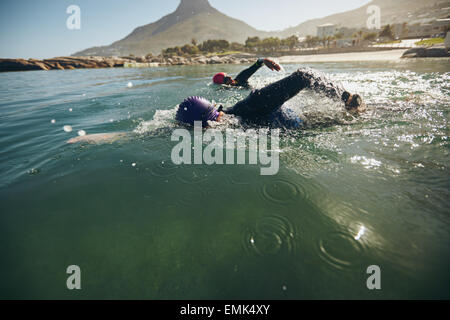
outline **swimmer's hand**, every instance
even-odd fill
[[[273,61],[274,60],[268,59],[264,59],[264,63],[270,70],[275,71],[280,71],[281,69],[280,65]]]
[[[95,144],[110,143],[116,142],[118,140],[126,136],[126,133],[122,132],[118,132],[120,133],[105,133],[88,135],[84,136],[80,136],[75,138],[73,138],[67,141],[68,144],[85,143]]]

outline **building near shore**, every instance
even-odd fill
[[[354,39],[350,38],[345,38],[347,39],[338,39],[334,42],[336,43],[335,47],[338,48],[346,48],[354,46]]]
[[[432,31],[432,29],[431,24],[418,24],[414,25],[409,25],[407,31],[407,37],[410,38],[424,38],[431,37]]]
[[[445,18],[447,19],[438,19],[433,22],[432,25],[433,30],[432,30],[434,34],[447,33],[450,29],[450,18]]]
[[[328,37],[330,36],[334,36],[337,30],[336,25],[330,23],[326,23],[328,24],[325,24],[317,26],[317,36],[320,38]]]
[[[422,24],[417,23],[412,25],[406,24],[396,24],[392,26],[396,36],[402,38],[427,38],[444,34],[450,30],[450,19],[437,19],[431,22]]]

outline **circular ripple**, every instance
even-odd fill
[[[262,194],[265,199],[271,202],[278,204],[283,204],[294,201],[297,198],[302,195],[301,189],[298,188],[298,186],[286,180],[276,180],[267,183],[263,186],[262,190]]]
[[[261,219],[252,227],[247,230],[244,235],[244,247],[247,252],[253,253],[261,256],[270,255],[274,255],[282,252],[291,253],[295,253],[296,249],[295,241],[297,234],[293,225],[289,220],[284,217],[278,216],[269,216]]]
[[[165,161],[161,161],[157,163],[150,169],[150,173],[154,176],[159,177],[169,177],[175,175],[176,171],[176,170],[178,166],[174,164],[171,160],[167,160]]]
[[[360,242],[356,240],[349,234],[339,232],[328,234],[325,238],[318,241],[318,245],[319,255],[323,261],[324,261],[330,266],[340,270],[351,269],[357,267],[361,260],[361,256],[364,250],[364,249]]]
[[[192,166],[183,166],[179,171],[177,175],[177,178],[180,182],[188,184],[192,184],[201,183],[207,181],[212,173],[211,174],[211,169],[210,169],[206,166],[190,165]]]

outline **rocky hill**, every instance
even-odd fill
[[[361,28],[366,27],[368,17],[367,8],[372,5],[379,6],[381,11],[381,25],[400,23],[406,22],[410,24],[419,23],[424,23],[439,18],[446,18],[450,14],[450,10],[443,10],[450,7],[450,1],[441,0],[374,0],[366,5],[354,10],[336,14],[321,18],[309,20],[294,27],[282,31],[280,36],[284,37],[294,34],[303,36],[310,35],[316,35],[317,26],[327,23],[331,23],[341,27],[354,28]]]
[[[211,39],[225,39],[231,42],[238,42],[242,43],[250,36],[258,36],[262,38],[271,36],[286,37],[296,34],[301,36],[316,35],[316,26],[326,23],[332,23],[342,27],[355,28],[365,27],[368,18],[367,7],[371,5],[378,5],[381,10],[381,25],[387,24],[408,22],[409,23],[426,22],[433,19],[448,17],[449,13],[450,0],[373,0],[368,4],[357,9],[317,19],[310,20],[280,32],[268,32],[260,31],[239,20],[231,18],[211,6],[208,0],[182,0],[176,11],[153,23],[139,27],[126,37],[108,46],[90,48],[74,54],[73,56],[122,56],[132,54],[139,56],[145,55],[149,53],[158,54],[165,48],[183,45],[190,42],[193,37],[200,42]]]
[[[182,0],[176,11],[153,23],[137,28],[129,35],[123,39],[114,43],[109,46],[91,48],[74,54],[74,56],[118,56],[127,55],[131,53],[135,55],[144,55],[149,53],[158,54],[164,48],[187,44],[194,38],[200,42],[211,39],[225,39],[231,42],[243,42],[250,36],[268,37],[271,33],[259,31],[240,20],[234,19],[220,12],[211,6],[208,0]]]

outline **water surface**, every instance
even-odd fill
[[[450,93],[450,63],[446,60],[418,60],[393,63],[330,63],[310,64],[364,97],[369,110],[358,118],[346,115],[337,105],[304,92],[290,105],[300,115],[309,119],[312,125],[304,130],[289,130],[282,133],[279,175],[262,177],[260,167],[252,165],[176,166],[172,164],[170,133],[176,126],[172,120],[176,105],[189,95],[203,96],[229,106],[248,95],[248,90],[219,90],[210,84],[211,75],[220,70],[237,74],[243,66],[207,66],[142,69],[117,69],[6,73],[0,74],[0,239],[2,249],[0,268],[0,298],[58,299],[312,299],[449,298],[450,239],[448,129]],[[81,129],[89,134],[115,131],[134,132],[129,138],[102,145],[68,145],[65,141],[76,136]],[[66,287],[66,267],[77,264],[82,269],[82,291],[69,291]],[[382,290],[368,291],[366,268],[371,265],[381,266]],[[284,76],[262,69],[251,82],[257,88]],[[297,65],[285,65],[287,73],[294,71]],[[62,130],[70,124],[72,132]]]

